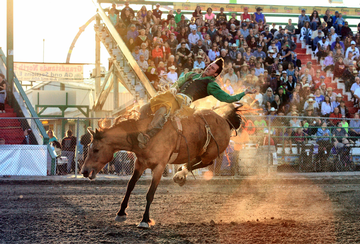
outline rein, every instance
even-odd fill
[[[216,140],[215,139],[214,135],[212,133],[209,125],[206,120],[204,116],[200,113],[201,118],[203,119],[205,123],[205,127],[208,128],[207,133],[208,135],[209,133],[211,137],[212,137],[216,144],[218,153],[218,157],[220,158],[220,151],[219,146]]]

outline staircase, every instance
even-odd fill
[[[17,117],[16,113],[14,113],[13,108],[6,104],[5,109],[6,113],[0,113],[0,138],[4,138],[6,144],[21,144],[24,138],[23,129],[22,131],[21,122],[17,119],[2,119],[5,118],[12,118]]]
[[[317,62],[317,57],[312,54],[312,51],[310,47],[299,40],[299,34],[296,39],[296,43],[297,47],[295,51],[297,54],[297,58],[301,60],[302,65],[303,65],[310,61],[312,62],[315,71],[319,70],[321,71],[321,75],[326,77],[325,80],[326,87],[332,87],[334,92],[337,94],[342,94],[344,100],[347,108],[349,109],[349,113],[352,114],[358,112],[358,108],[354,108],[354,104],[350,101],[351,97],[351,93],[345,91],[345,87],[344,83],[340,83],[338,79],[333,80],[333,76],[332,72],[325,72],[321,69],[323,69],[322,65]]]
[[[99,3],[94,3],[98,10],[98,17],[101,21],[97,21],[97,24],[93,25],[97,36],[104,45],[111,57],[110,61],[118,79],[122,84],[133,96],[136,101],[144,103],[148,102],[150,98],[156,94],[156,91],[148,79],[142,71],[118,33],[101,7]],[[114,114],[119,113],[131,104],[122,104],[119,108],[115,109]]]

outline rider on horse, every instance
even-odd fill
[[[169,116],[181,108],[181,104],[184,104],[188,106],[193,102],[197,100],[211,95],[220,101],[230,103],[238,101],[247,94],[252,94],[255,92],[247,90],[246,91],[232,96],[222,90],[215,80],[218,75],[222,72],[224,63],[223,59],[219,58],[209,65],[204,72],[199,74],[194,72],[189,72],[182,77],[172,86],[171,91],[157,95],[151,99],[149,104],[144,105],[141,109],[141,118],[146,117],[150,112],[154,113],[154,117],[152,121],[145,132],[139,132],[137,139],[138,139],[140,148],[146,148],[146,145],[150,140],[154,136],[162,129]]]

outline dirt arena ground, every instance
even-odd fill
[[[122,224],[113,221],[125,191],[126,180],[98,181],[77,180],[65,181],[29,181],[0,179],[0,243],[210,243],[360,243],[360,176],[356,177],[309,179],[235,179],[189,180],[184,187],[177,186],[169,179],[163,180],[158,188],[151,210],[151,216],[156,224],[149,230],[136,229],[136,225],[141,219],[145,205],[145,196],[149,181],[141,180],[133,192],[128,210],[128,220]]]

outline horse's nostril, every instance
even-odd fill
[[[88,177],[89,176],[89,172],[87,170],[83,170],[83,172],[82,173],[84,177]]]

